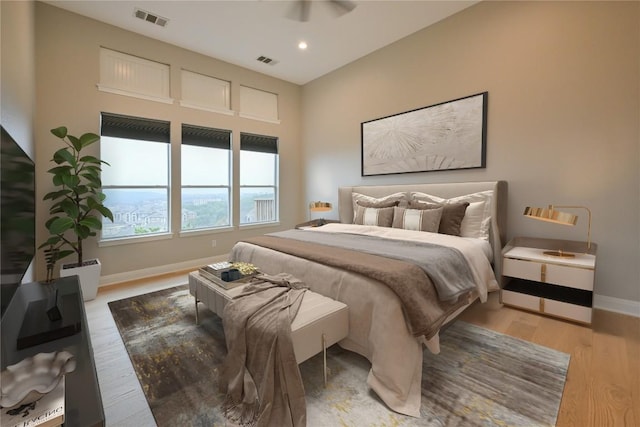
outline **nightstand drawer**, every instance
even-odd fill
[[[592,311],[591,307],[587,307],[554,300],[507,290],[502,290],[502,302],[506,305],[546,314],[566,319],[569,319],[585,323],[591,323]]]
[[[552,315],[570,319],[586,323],[591,323],[592,313],[591,307],[585,307],[566,303],[549,299],[544,299],[544,308],[543,312]]]
[[[503,273],[505,276],[521,278],[529,280],[555,284],[580,289],[589,290],[593,290],[594,276],[594,270],[585,268],[577,268],[539,262],[505,258],[503,265]]]
[[[540,297],[535,296],[507,290],[502,290],[502,302],[505,304],[514,306],[526,309],[537,312],[540,311]]]

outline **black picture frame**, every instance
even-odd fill
[[[488,91],[368,121],[361,122],[361,176],[367,176],[448,170],[486,168],[487,105]]]

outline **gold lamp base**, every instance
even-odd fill
[[[566,258],[575,258],[575,253],[565,252],[561,250],[557,250],[559,251],[544,251],[543,254],[545,255],[557,257]]]

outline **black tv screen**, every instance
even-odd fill
[[[3,127],[0,125],[1,137],[0,160],[0,276],[0,302],[3,314],[12,297],[23,278],[35,254],[35,164]]]

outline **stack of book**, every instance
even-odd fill
[[[229,262],[221,262],[200,267],[198,271],[201,277],[225,289],[230,289],[248,282],[255,273],[249,274],[243,274],[233,267],[233,264]],[[228,278],[230,271],[235,274],[232,279]]]
[[[62,425],[64,421],[65,405],[65,381],[63,376],[56,387],[37,401],[27,404],[12,408],[2,408],[2,412],[0,416],[0,426],[5,427],[57,427]]]

